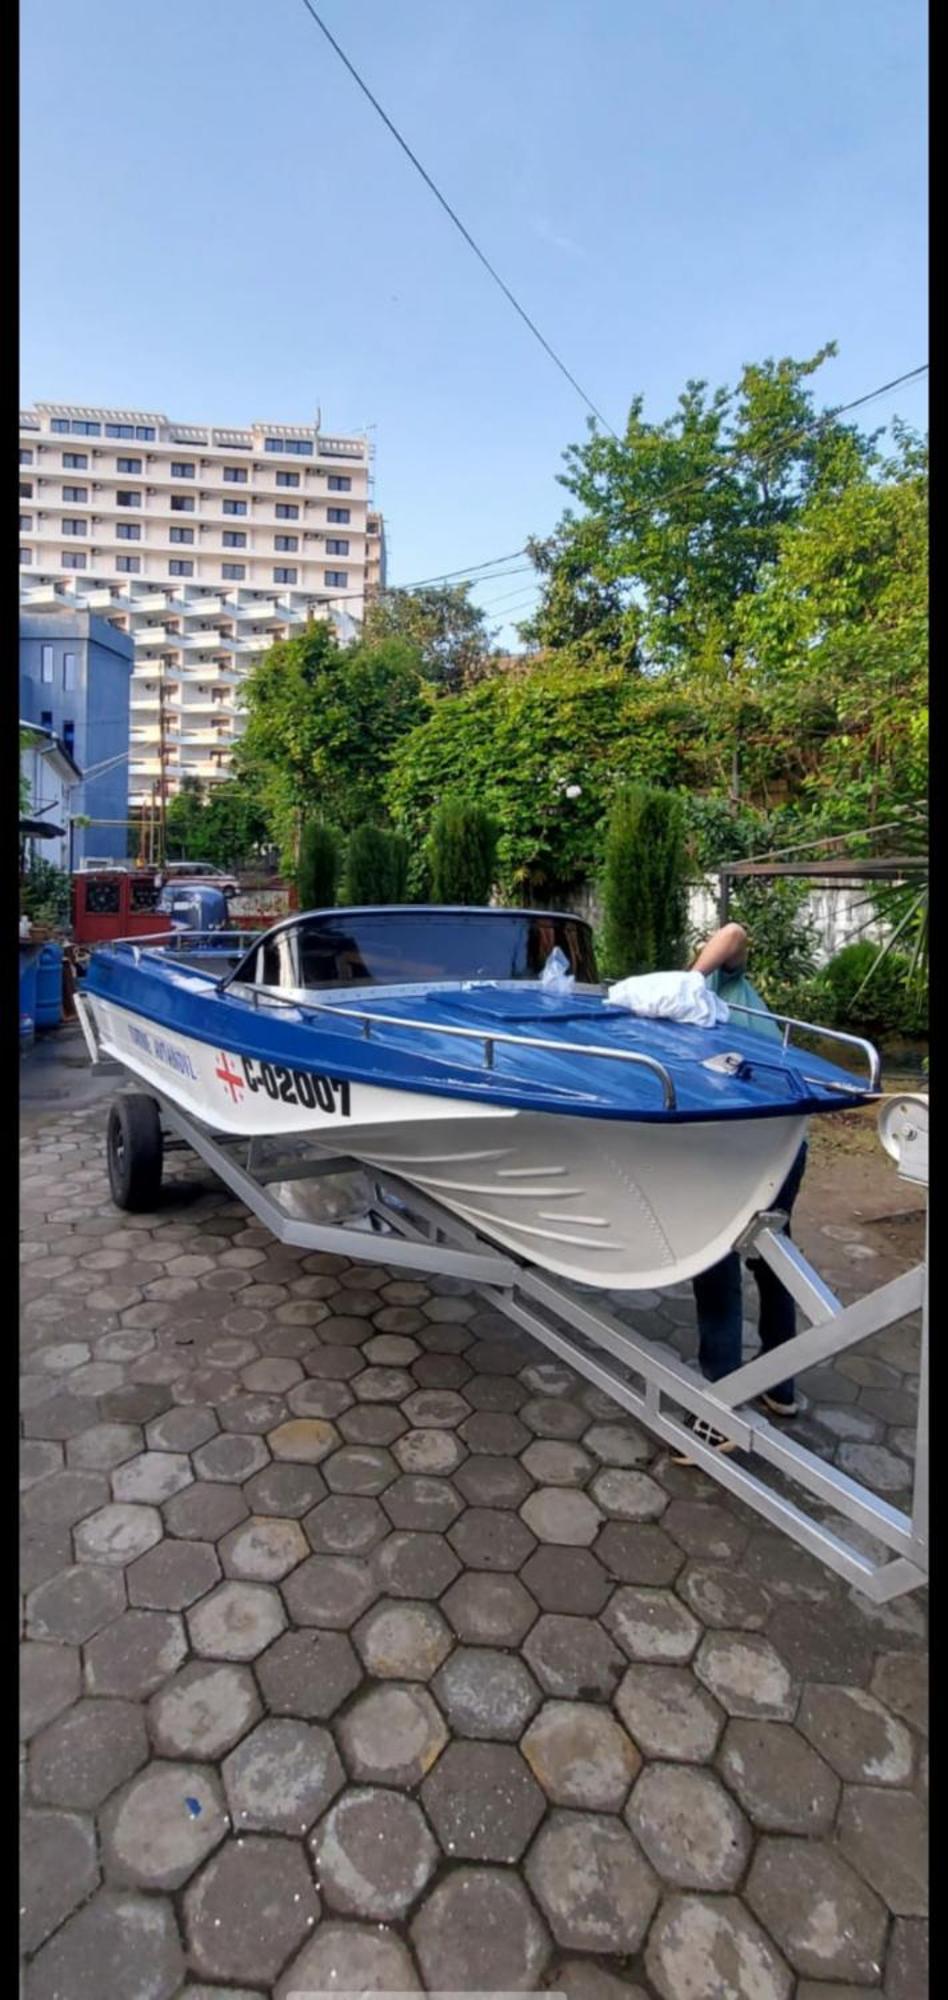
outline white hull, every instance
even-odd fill
[[[606,1120],[502,1109],[357,1083],[342,1086],[325,1078],[301,1082],[299,1072],[269,1069],[183,1035],[163,1032],[142,1017],[91,994],[88,1000],[102,1049],[214,1131],[251,1137],[298,1135],[403,1178],[502,1246],[563,1278],[616,1290],[648,1290],[688,1279],[726,1255],[756,1213],[772,1204],[805,1134],[806,1120],[798,1116],[683,1123]],[[302,1104],[301,1094],[321,1101]]]

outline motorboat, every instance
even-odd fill
[[[641,1017],[612,1002],[598,975],[591,929],[581,918],[554,912],[413,905],[316,911],[294,915],[253,939],[188,935],[112,942],[94,951],[84,989],[99,1049],[211,1132],[227,1139],[305,1138],[316,1151],[345,1156],[418,1189],[495,1244],[561,1278],[620,1292],[666,1286],[696,1275],[734,1246],[755,1216],[771,1207],[805,1134],[808,1117],[865,1102],[879,1091],[879,1061],[871,1045],[827,1029],[778,1017],[783,1035],[768,1040],[746,1016],[707,1028]],[[800,1035],[866,1061],[865,1077],[794,1040]],[[542,977],[556,951],[570,968],[560,983]]]

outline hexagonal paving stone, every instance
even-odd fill
[[[404,1916],[421,1894],[439,1862],[438,1849],[418,1805],[393,1792],[371,1788],[351,1788],[337,1801],[311,1837],[314,1871],[321,1894],[328,1907],[344,1914],[383,1922]]]
[[[798,1691],[785,1664],[768,1640],[761,1635],[715,1632],[705,1636],[695,1658],[694,1666],[697,1676],[731,1714],[791,1721],[796,1711]]]
[[[413,1428],[458,1428],[471,1414],[471,1403],[457,1391],[449,1388],[417,1388],[412,1381],[412,1392],[403,1402],[404,1414]]]
[[[270,1717],[264,1720],[225,1758],[222,1773],[235,1829],[293,1834],[306,1833],[344,1784],[345,1776],[331,1736],[326,1729],[299,1719]]]
[[[715,1502],[677,1499],[672,1501],[663,1518],[663,1528],[688,1555],[700,1559],[709,1559],[724,1562],[738,1561],[748,1544],[750,1532],[744,1521]]]
[[[166,1538],[131,1565],[126,1578],[130,1603],[134,1606],[157,1610],[181,1611],[204,1596],[220,1578],[221,1571],[215,1550],[210,1544]]]
[[[764,1837],[757,1846],[744,1893],[747,1902],[798,1973],[816,1978],[876,1982],[881,1978],[887,1915],[882,1903],[834,1849],[822,1841],[780,1837]]]
[[[545,1799],[518,1750],[509,1745],[484,1742],[450,1743],[420,1788],[425,1810],[446,1853],[461,1858],[513,1863],[521,1856],[545,1811]]]
[[[531,1434],[517,1416],[506,1412],[483,1409],[471,1416],[461,1425],[460,1436],[470,1452],[516,1457],[531,1441]]]
[[[583,1436],[583,1450],[605,1465],[629,1469],[649,1463],[656,1456],[657,1442],[635,1425],[627,1422],[605,1421],[592,1426]]]
[[[912,2000],[929,1992],[929,1925],[922,1922],[912,1922],[897,1918],[894,1922],[886,1962],[885,1992],[886,2000]],[[797,1992],[807,2000],[802,1985]],[[819,2000],[819,1996],[809,1996],[809,2000]]]
[[[89,1693],[139,1699],[146,1699],[180,1666],[186,1655],[187,1646],[182,1619],[177,1614],[138,1609],[127,1611],[90,1641],[85,1650],[85,1683]]]
[[[96,1887],[99,1879],[94,1822],[74,1814],[48,1810],[40,1812],[24,1811],[20,1821],[19,1930],[21,1951],[32,1954]]]
[[[396,1529],[438,1532],[447,1529],[462,1510],[463,1500],[446,1478],[405,1474],[387,1489],[381,1504]]]
[[[205,1480],[239,1484],[248,1479],[270,1461],[267,1443],[259,1436],[228,1433],[214,1437],[194,1454],[194,1465],[198,1474]]]
[[[145,1763],[148,1752],[144,1724],[139,1708],[127,1702],[83,1699],[33,1739],[29,1755],[29,1778],[31,1793],[38,1802],[80,1810],[95,1810],[112,1791]]]
[[[27,1599],[27,1628],[31,1638],[57,1640],[78,1645],[88,1641],[94,1634],[122,1611],[126,1601],[125,1585],[120,1573],[90,1564],[64,1569],[31,1592]]]
[[[625,1812],[626,1821],[663,1880],[676,1888],[722,1891],[735,1888],[744,1870],[751,1845],[751,1829],[740,1811],[711,1772],[688,1765],[652,1763],[640,1774]]]
[[[469,1648],[460,1646],[440,1670],[433,1684],[434,1693],[457,1735],[470,1738],[516,1741],[540,1702],[540,1692],[520,1658],[489,1648]]]
[[[427,1681],[446,1657],[453,1643],[453,1635],[441,1614],[430,1603],[392,1602],[382,1601],[371,1610],[352,1634],[367,1670],[374,1678]]]
[[[407,1432],[408,1424],[398,1406],[363,1404],[347,1408],[340,1417],[337,1427],[348,1445],[386,1446]],[[397,1476],[397,1470],[393,1469],[392,1477]],[[433,1467],[417,1469],[441,1469]]]
[[[241,1582],[225,1582],[186,1615],[193,1650],[200,1656],[237,1661],[254,1659],[285,1628],[286,1619],[278,1592],[271,1586]]]
[[[101,1823],[103,1858],[108,1879],[124,1885],[170,1890],[182,1886],[225,1837],[230,1825],[218,1778],[204,1766],[158,1762],[145,1767],[106,1808]]]
[[[113,1498],[121,1502],[144,1502],[157,1505],[192,1483],[194,1477],[189,1458],[183,1453],[162,1450],[145,1452],[125,1462],[111,1474]]]
[[[168,1533],[183,1539],[196,1539],[213,1543],[248,1515],[249,1509],[243,1496],[237,1488],[229,1485],[201,1481],[174,1497],[163,1509]]]
[[[602,1522],[600,1510],[586,1494],[571,1487],[549,1486],[540,1488],[529,1496],[520,1509],[521,1517],[539,1541],[586,1548],[594,1542]]]
[[[537,1988],[551,1952],[549,1934],[519,1877],[513,1870],[490,1867],[464,1868],[455,1869],[432,1891],[411,1924],[411,1936],[427,1991],[470,1990],[495,1993]]]
[[[310,1630],[286,1633],[257,1661],[256,1672],[265,1700],[273,1713],[298,1716],[308,1720],[327,1721],[361,1682],[362,1668],[349,1639],[340,1632]]]
[[[409,1787],[416,1786],[435,1763],[449,1737],[442,1716],[426,1690],[416,1685],[392,1685],[374,1689],[358,1699],[339,1723],[339,1738],[351,1775],[362,1782]]]
[[[678,1578],[676,1589],[704,1625],[714,1628],[760,1630],[766,1625],[771,1607],[765,1589],[738,1571],[731,1571],[719,1565],[694,1564],[688,1567]]]
[[[333,1452],[339,1443],[339,1434],[332,1423],[322,1418],[298,1417],[285,1421],[267,1434],[267,1444],[274,1459],[313,1465],[319,1464]]]
[[[217,1433],[218,1425],[213,1409],[196,1405],[171,1410],[148,1425],[146,1435],[148,1446],[152,1451],[173,1452],[191,1452],[207,1442]]]
[[[565,1440],[577,1440],[588,1427],[588,1414],[576,1404],[564,1397],[533,1397],[523,1405],[519,1413],[522,1422],[537,1436]]]
[[[25,1641],[19,1647],[19,1735],[22,1742],[27,1741],[78,1699],[80,1692],[80,1660],[78,1652],[72,1647],[60,1644]]]
[[[306,1374],[313,1379],[329,1381],[348,1381],[363,1370],[364,1364],[359,1349],[338,1344],[324,1343],[311,1350],[305,1358]]]
[[[518,1378],[480,1375],[471,1377],[465,1385],[464,1394],[467,1401],[477,1412],[515,1412],[528,1400],[527,1391]]]
[[[324,1475],[328,1486],[333,1492],[374,1496],[382,1492],[397,1478],[398,1468],[390,1453],[384,1447],[350,1444],[334,1452],[324,1467]]]
[[[92,2000],[105,2000],[105,1996],[134,1994],[144,2000],[171,2000],[179,1991],[184,1972],[184,1960],[172,1905],[164,1898],[104,1889],[78,1911],[42,1948],[30,1966],[27,1989],[30,2000]]]
[[[615,1705],[633,1741],[646,1756],[688,1762],[705,1762],[712,1756],[725,1719],[721,1709],[695,1678],[690,1668],[635,1664],[627,1669],[615,1697]]]
[[[191,1965],[198,1973],[215,1980],[241,1979],[267,1986],[274,1982],[289,1954],[297,1951],[320,1916],[320,1906],[300,1844],[285,1838],[251,1835],[229,1840],[184,1892],[184,1913]]]
[[[866,1882],[875,1889],[895,1916],[920,1917],[928,1915],[928,1833],[927,1814],[924,1803],[910,1792],[858,1785],[845,1787],[837,1825],[839,1847]]]
[[[285,1462],[269,1464],[253,1475],[244,1489],[246,1499],[255,1514],[297,1519],[307,1514],[326,1494],[325,1481],[315,1468]]]
[[[315,1555],[307,1558],[284,1582],[282,1588],[287,1607],[295,1623],[347,1630],[380,1593],[381,1587],[369,1563],[357,1558]]]
[[[521,1642],[538,1615],[538,1606],[519,1579],[508,1574],[471,1571],[459,1578],[442,1598],[441,1607],[460,1639],[475,1644],[516,1646]]]
[[[580,1444],[564,1440],[543,1439],[534,1441],[523,1454],[522,1465],[526,1473],[543,1487],[576,1487],[584,1485],[595,1468],[595,1462]]]
[[[598,1622],[588,1619],[546,1614],[532,1628],[524,1644],[524,1654],[546,1693],[566,1699],[610,1700],[625,1668],[624,1657]]]
[[[924,1736],[928,1734],[929,1696],[928,1659],[920,1654],[906,1653],[881,1654],[877,1660],[871,1682],[872,1691],[885,1706],[907,1721]]]
[[[858,1688],[817,1685],[804,1689],[796,1726],[831,1765],[841,1778],[851,1783],[904,1786],[910,1782],[914,1758],[913,1744],[909,1731],[887,1711],[875,1697]]]
[[[324,1921],[274,1989],[275,2000],[299,2000],[302,1995],[325,1993],[335,1987],[337,1991],[360,1994],[378,1991],[386,1993],[419,1991],[419,1982],[409,1954],[400,1938],[380,1924],[372,1926]]]
[[[530,1726],[521,1742],[524,1756],[550,1799],[556,1804],[598,1810],[619,1811],[642,1762],[635,1745],[607,1710],[579,1702],[547,1701]]]
[[[450,1544],[440,1534],[399,1531],[390,1535],[377,1548],[372,1559],[374,1572],[382,1589],[396,1596],[438,1599],[459,1573],[462,1565]]]
[[[633,1985],[589,1959],[569,1958],[557,1965],[550,1978],[550,1988],[564,1994],[567,2000],[647,2000],[644,1990],[639,1984]]]
[[[528,1856],[524,1872],[559,1944],[570,1949],[631,1955],[641,1946],[659,1898],[659,1885],[647,1860],[622,1822],[610,1815],[557,1811],[546,1821]]]
[[[464,1456],[464,1447],[454,1433],[448,1430],[432,1428],[419,1428],[406,1431],[393,1446],[393,1453],[403,1471],[410,1474],[445,1475],[452,1473],[461,1463]]]
[[[595,1555],[610,1577],[626,1583],[650,1587],[660,1587],[672,1584],[686,1561],[684,1554],[663,1530],[654,1524],[627,1522],[611,1519],[601,1531],[594,1546]]]
[[[303,1525],[310,1545],[315,1552],[353,1555],[367,1553],[389,1532],[389,1522],[379,1503],[372,1498],[343,1494],[336,1494],[327,1497],[308,1514]]]
[[[852,1603],[832,1601],[816,1607],[803,1602],[781,1604],[768,1622],[768,1635],[781,1656],[787,1669],[797,1681],[831,1682],[852,1686],[869,1678],[873,1646],[863,1614],[857,1613]],[[872,1609],[868,1615],[871,1620],[880,1613],[888,1615],[891,1607],[881,1606]]]
[[[148,1710],[148,1723],[155,1749],[164,1757],[218,1759],[242,1737],[261,1713],[258,1694],[250,1670],[242,1666],[195,1661],[189,1663],[153,1697]]]
[[[841,1789],[835,1775],[794,1729],[783,1723],[747,1719],[729,1721],[719,1752],[719,1765],[723,1775],[756,1825],[765,1831],[804,1834],[828,1832],[833,1823]]]
[[[637,1521],[656,1520],[664,1514],[669,1505],[668,1496],[663,1487],[646,1472],[609,1466],[598,1472],[591,1485],[590,1492],[604,1515],[610,1515],[624,1520]]]
[[[509,1509],[469,1507],[449,1532],[448,1538],[453,1548],[466,1566],[482,1570],[518,1570],[537,1545],[534,1535],[521,1519]]]
[[[364,1345],[363,1352],[370,1363],[383,1366],[408,1367],[422,1352],[417,1341],[406,1335],[384,1334],[372,1336]]]
[[[537,1549],[523,1567],[522,1580],[543,1610],[569,1615],[596,1615],[602,1610],[612,1591],[613,1581],[590,1550],[546,1544]]]
[[[650,1662],[684,1663],[689,1660],[697,1647],[702,1632],[698,1622],[671,1591],[635,1587],[621,1587],[614,1593],[602,1619],[629,1659]]]
[[[71,1470],[54,1473],[28,1492],[22,1504],[22,1516],[26,1520],[52,1526],[69,1527],[108,1502],[110,1489],[104,1475],[92,1472]]]
[[[161,1515],[154,1506],[117,1503],[105,1506],[86,1518],[75,1531],[74,1539],[77,1558],[91,1563],[123,1567],[160,1540],[163,1532]]]
[[[261,1581],[276,1582],[288,1575],[309,1553],[309,1544],[299,1522],[268,1516],[252,1518],[233,1530],[220,1543],[220,1554],[225,1573],[229,1576]]]
[[[661,2000],[721,2000],[790,2000],[794,1977],[769,1940],[736,1898],[693,1895],[667,1896],[649,1935],[645,1966]]]

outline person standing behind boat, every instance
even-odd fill
[[[714,1382],[736,1371],[742,1363],[743,1309],[741,1259],[736,1249],[692,1281],[699,1329],[699,1365],[705,1378]],[[741,1009],[769,1010],[746,976],[748,937],[741,925],[732,922],[718,930],[704,945],[690,968],[705,975],[709,985],[728,1006],[736,1024],[782,1041],[781,1032],[774,1019],[759,1020]],[[790,1293],[763,1259],[748,1258],[759,1292],[759,1335],[762,1352],[768,1352],[793,1338],[796,1331],[795,1305]],[[759,1402],[770,1415],[787,1419],[799,1414],[793,1379],[786,1379],[761,1396]],[[787,1214],[787,1226],[805,1171],[807,1148],[805,1139],[772,1206]],[[723,1452],[733,1450],[733,1444],[703,1418],[695,1418],[690,1427],[701,1441]]]

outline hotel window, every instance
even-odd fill
[[[87,532],[87,524],[82,518],[63,518],[61,524],[63,534],[73,536],[84,536]]]
[[[33,553],[31,549],[21,547],[19,551],[19,562],[21,566],[26,566],[32,564],[33,558]]]
[[[63,469],[84,471],[88,469],[88,455],[83,453],[64,452],[62,456]]]
[[[62,742],[63,748],[70,757],[74,757],[75,741],[75,724],[73,720],[67,719],[63,721],[62,732]]]
[[[327,510],[327,520],[332,523],[348,525],[351,519],[351,512],[350,508],[330,507]]]
[[[33,497],[33,482],[21,480],[19,483],[19,497],[30,499]]]
[[[194,565],[193,560],[171,559],[169,563],[169,574],[178,577],[192,577],[194,573]]]
[[[171,462],[171,478],[195,478],[195,464],[191,462]]]
[[[352,483],[350,476],[330,474],[327,482],[329,491],[347,492],[351,491]]]
[[[286,520],[299,520],[299,506],[295,503],[276,503],[275,511],[277,519]]]
[[[301,439],[267,437],[264,442],[266,452],[274,453],[312,456],[314,447],[312,441]]]
[[[171,511],[195,511],[195,502],[193,496],[172,495],[170,502]]]
[[[298,575],[297,569],[292,567],[282,567],[278,566],[273,569],[273,582],[292,586],[297,583]]]
[[[171,543],[193,544],[195,538],[194,529],[177,526],[172,526],[170,530],[170,539]]]
[[[135,426],[135,439],[140,442],[149,441],[154,441],[156,437],[156,431],[154,427],[144,426]]]
[[[87,566],[87,556],[85,552],[77,552],[68,551],[61,554],[61,568],[73,570],[84,570]]]
[[[348,575],[346,571],[326,570],[324,574],[324,582],[326,586],[344,588],[348,585]]]
[[[242,581],[246,573],[245,565],[238,563],[223,563],[222,568],[222,578],[228,581]]]
[[[83,504],[88,501],[88,487],[82,486],[63,485],[62,496],[64,503]]]
[[[53,726],[53,715],[52,711],[41,711],[40,726],[51,733]]]
[[[248,511],[248,503],[243,500],[225,499],[222,503],[222,511],[225,516],[246,516]]]
[[[32,532],[33,524],[33,519],[31,515],[21,515],[19,517],[19,533],[28,533]]]
[[[137,555],[128,555],[122,554],[117,557],[116,564],[118,572],[134,574],[141,572],[141,557]]]
[[[129,490],[118,490],[116,496],[117,505],[124,507],[141,507],[142,497],[140,492]]]
[[[276,486],[298,488],[300,484],[300,476],[298,472],[278,469],[276,473]]]
[[[105,436],[112,438],[133,439],[135,434],[135,428],[132,424],[114,423],[106,423],[105,430]]]
[[[138,540],[142,538],[142,530],[140,524],[121,522],[115,525],[117,538],[125,540]]]
[[[141,474],[143,469],[143,462],[141,458],[119,457],[116,462],[119,474]]]
[[[64,691],[74,691],[76,686],[76,653],[66,651],[63,657],[63,685]]]
[[[247,544],[247,537],[244,531],[224,530],[222,535],[223,547],[236,549],[245,548]]]
[[[71,428],[70,421],[67,419],[54,417],[51,421],[51,430],[55,433],[68,433]]]
[[[75,435],[94,436],[101,436],[101,423],[83,420],[53,419],[51,426],[52,430],[58,432],[70,432]]]
[[[327,554],[342,556],[348,556],[350,552],[350,543],[348,539],[339,539],[327,538],[325,546]]]
[[[41,647],[41,681],[46,684],[53,684],[53,646],[44,643]]]
[[[227,483],[248,483],[248,470],[244,467],[238,467],[224,466],[223,471],[223,480]]]
[[[277,535],[275,539],[275,549],[279,552],[298,552],[299,538],[293,535]]]
[[[32,465],[34,458],[33,449],[21,448],[19,452],[19,463],[22,465]]]

